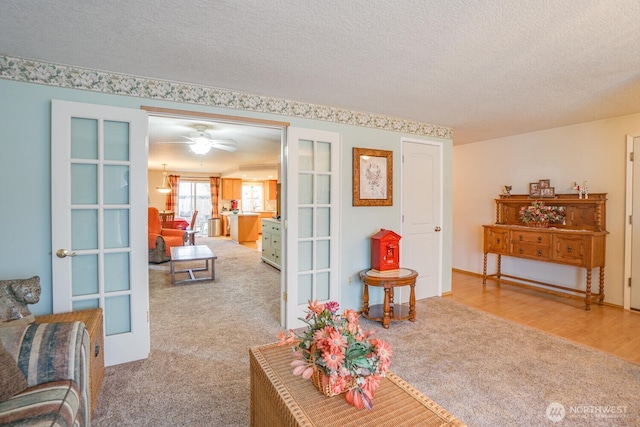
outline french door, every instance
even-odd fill
[[[53,309],[55,313],[101,307],[104,315],[105,349],[105,365],[112,365],[148,357],[150,346],[148,311],[147,186],[147,113],[141,110],[137,110],[52,100],[51,178],[52,192],[52,269]]]
[[[287,134],[287,163],[286,180],[287,196],[286,200],[288,216],[285,220],[286,234],[286,288],[283,293],[284,304],[286,308],[285,321],[285,328],[296,328],[306,325],[298,319],[304,316],[310,299],[320,302],[333,301],[340,302],[339,230],[340,192],[340,135],[337,133],[289,127]]]

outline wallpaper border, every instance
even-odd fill
[[[452,139],[452,132],[451,128],[386,116],[284,99],[193,84],[168,81],[57,64],[0,55],[0,78],[22,82],[39,84],[111,94],[226,108],[306,118],[440,138]]]

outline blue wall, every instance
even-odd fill
[[[342,135],[341,170],[342,174],[341,259],[342,307],[360,309],[363,286],[354,278],[358,271],[369,267],[369,236],[381,228],[400,230],[400,190],[394,185],[394,202],[392,207],[352,207],[352,147],[359,147],[394,151],[394,182],[400,183],[401,167],[400,160],[401,138],[439,140],[414,135],[316,120],[146,99],[0,80],[0,220],[3,242],[0,246],[0,279],[24,278],[36,275],[41,277],[42,293],[40,302],[31,309],[34,314],[47,314],[52,312],[51,264],[52,260],[51,236],[50,131],[50,100],[54,99],[133,108],[139,108],[143,105],[290,122],[292,126],[338,132]],[[452,142],[443,138],[444,146],[444,212],[442,228],[443,248],[443,292],[451,291],[452,215]]]

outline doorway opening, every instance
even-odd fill
[[[285,157],[285,136],[288,123],[206,113],[143,106],[149,117],[148,138],[149,204],[163,210],[168,196],[155,191],[159,172],[165,163],[169,174],[179,176],[178,196],[174,207],[176,218],[190,221],[194,210],[198,211],[195,227],[198,235],[211,238],[210,219],[219,218],[221,235],[214,238],[233,240],[228,225],[229,215],[237,214],[258,215],[258,240],[251,242],[237,242],[256,250],[261,250],[261,218],[286,217],[286,212],[280,212],[280,206],[285,206],[286,190],[284,171]],[[283,291],[287,264],[283,262],[280,272],[281,292]],[[203,142],[198,139],[202,134],[209,140]],[[205,149],[195,147],[201,142],[206,145]],[[286,310],[281,300],[280,314]],[[237,188],[237,193],[228,191]],[[217,182],[217,188],[211,188]]]

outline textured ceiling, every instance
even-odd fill
[[[235,90],[409,119],[453,128],[454,145],[640,112],[640,3],[636,0],[451,0],[447,1],[403,0],[246,1],[230,0],[176,2],[172,0],[135,1],[127,0],[1,0],[0,5],[0,54],[103,70]]]

